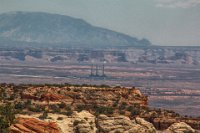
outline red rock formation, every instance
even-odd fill
[[[10,133],[51,133],[49,132],[54,133],[60,133],[60,131],[56,123],[52,122],[47,122],[43,121],[33,118],[24,118],[18,117],[16,121],[17,121],[17,124],[12,125],[10,128]]]
[[[40,98],[32,95],[30,94],[22,94],[21,97],[23,99],[29,99],[36,100],[40,100]]]
[[[142,95],[140,91],[138,89],[134,88],[130,89],[131,88],[105,88],[85,87],[73,87],[73,86],[66,88],[50,87],[44,86],[46,87],[30,87],[23,91],[21,97],[24,99],[28,99],[44,101],[60,101],[74,105],[80,104],[83,105],[95,105],[93,104],[100,106],[111,106],[117,101],[115,100],[119,100],[119,106],[122,102],[126,102],[128,106],[132,105],[136,103],[140,105],[141,106],[147,106],[147,102],[148,100],[146,96]]]
[[[64,97],[64,96],[58,94],[48,93],[46,94],[42,94],[40,100],[43,101],[59,101],[65,98]]]

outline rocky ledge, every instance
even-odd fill
[[[148,108],[148,98],[140,92],[138,88],[111,87],[103,85],[102,86],[82,85],[70,85],[66,84],[62,85],[24,85],[4,84],[0,84],[1,99],[0,106],[0,127],[3,127],[0,131],[6,131],[10,126],[10,131],[14,133],[33,132],[37,132],[42,133],[45,129],[45,133],[52,132],[58,132],[65,133],[63,132],[76,133],[94,133],[98,132],[103,133],[113,133],[126,132],[124,133],[139,132],[152,133],[161,131],[162,132],[180,132],[180,131],[193,133],[200,129],[200,118],[194,118],[184,117],[172,111]],[[16,113],[16,119],[14,118]]]
[[[102,114],[97,117],[93,115],[87,111],[78,112],[74,111],[72,116],[69,117],[64,115],[58,114],[48,114],[48,118],[47,118],[43,120],[39,120],[38,117],[40,115],[34,115],[30,116],[22,115],[18,116],[17,121],[17,123],[12,125],[10,128],[11,133],[67,133],[119,133],[171,133],[199,133],[185,123],[183,122],[175,123],[165,130],[161,131],[156,130],[154,126],[150,123],[139,117],[136,117],[136,118],[132,120],[129,118],[125,116],[120,116],[110,117]]]
[[[16,120],[16,124],[13,124],[10,128],[10,133],[60,133],[60,131],[56,123],[54,122],[48,122],[42,121],[38,119],[34,118],[18,117]]]

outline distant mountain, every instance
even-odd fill
[[[134,37],[124,34],[106,29],[93,26],[82,19],[78,19],[67,16],[62,15],[45,13],[37,12],[7,12],[9,13],[0,14],[0,46],[41,46],[45,47],[54,46],[62,46],[66,47],[70,46],[87,47],[110,47],[117,46],[115,47],[124,46],[147,46],[152,44],[146,39],[140,40]]]

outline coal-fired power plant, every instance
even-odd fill
[[[104,65],[99,65],[95,64],[97,65],[92,64],[91,66],[91,70],[90,77],[106,77],[105,72],[105,65],[103,64]]]

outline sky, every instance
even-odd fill
[[[130,35],[136,37],[140,39],[145,38],[149,39],[152,43],[156,45],[167,46],[200,46],[200,0],[0,0],[0,13],[12,11],[29,11],[46,12],[59,14],[71,16],[77,18],[81,18],[95,26],[102,27]]]

